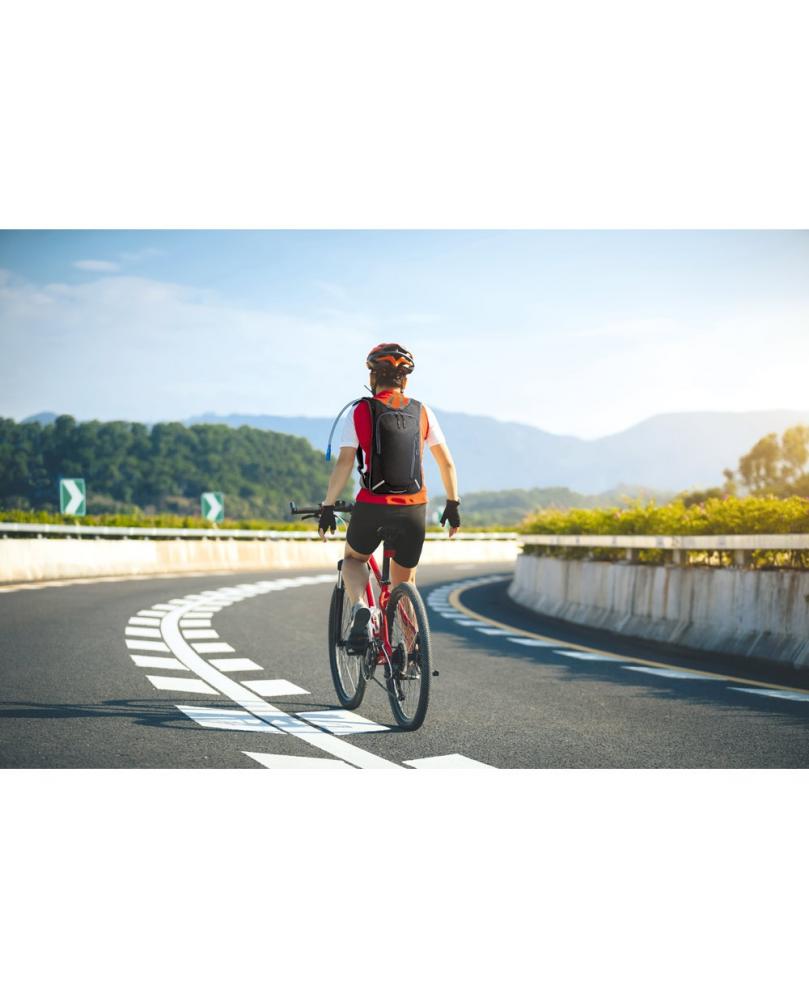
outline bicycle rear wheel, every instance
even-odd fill
[[[328,633],[328,640],[330,664],[333,681],[340,704],[347,709],[353,709],[359,706],[363,698],[366,686],[366,680],[362,669],[363,657],[348,654],[344,642],[344,638],[348,631],[351,618],[351,603],[346,594],[341,578],[332,594],[329,614]]]
[[[390,644],[393,652],[393,672],[388,681],[388,693],[392,711],[397,722],[403,729],[414,730],[421,726],[426,715],[429,699],[431,671],[431,641],[426,611],[418,591],[411,583],[402,583],[393,589],[387,609]]]

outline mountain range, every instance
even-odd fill
[[[491,417],[435,410],[457,465],[461,492],[563,486],[592,494],[621,487],[628,492],[640,487],[664,491],[704,488],[721,484],[723,468],[735,468],[739,457],[763,436],[799,423],[809,424],[809,411],[781,410],[740,412],[687,412],[655,415],[625,430],[593,440],[551,433],[527,424],[500,421]],[[304,437],[318,450],[324,451],[334,417],[321,417],[202,413],[183,422],[187,424],[219,423],[234,427],[243,425]],[[434,495],[442,491],[436,465],[429,460],[425,471],[428,487]],[[332,448],[339,448],[339,423]]]

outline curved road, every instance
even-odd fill
[[[809,683],[787,669],[674,650],[541,618],[514,605],[506,595],[510,566],[422,567],[418,581],[430,609],[439,678],[434,678],[428,720],[416,734],[396,731],[383,687],[372,684],[356,713],[341,712],[332,688],[325,641],[327,611],[334,573],[287,572],[0,588],[0,764],[5,767],[255,767],[283,768],[576,767],[809,767]]]

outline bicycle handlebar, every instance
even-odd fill
[[[321,505],[314,507],[297,507],[293,501],[289,501],[291,515],[299,515],[303,517],[308,517],[319,516],[321,512]],[[350,513],[354,508],[354,502],[338,501],[334,504],[335,513]]]

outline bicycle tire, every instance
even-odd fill
[[[348,655],[341,643],[349,623],[351,609],[350,602],[346,601],[344,587],[341,579],[333,591],[330,604],[328,628],[328,643],[330,664],[333,682],[338,699],[343,708],[353,709],[359,706],[363,699],[367,682],[362,670],[362,657]]]
[[[392,711],[397,723],[402,729],[415,730],[422,725],[428,708],[432,670],[431,639],[426,610],[416,587],[409,583],[401,583],[392,590],[387,610],[389,637],[395,655],[400,643],[404,643],[408,656],[408,668],[411,673],[416,666],[419,676],[400,682],[392,675],[388,680],[387,688]],[[401,604],[409,619],[412,615],[415,626],[411,642],[404,634],[401,621],[402,615],[397,619],[397,611]],[[409,602],[409,609],[404,608],[403,601]]]

